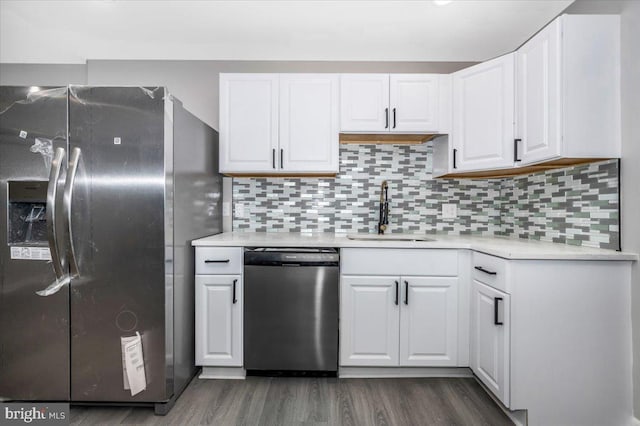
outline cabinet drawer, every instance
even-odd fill
[[[477,252],[473,252],[472,263],[473,268],[472,273],[473,279],[500,290],[509,293],[507,284],[508,282],[507,278],[509,261],[498,257]]]
[[[374,275],[405,275],[428,276],[458,276],[458,250],[436,249],[373,249],[367,248],[359,249],[341,249],[341,274]]]
[[[196,274],[241,274],[242,270],[242,248],[238,247],[197,247],[195,259],[196,263]]]

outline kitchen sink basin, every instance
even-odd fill
[[[396,241],[419,242],[429,242],[436,241],[435,239],[415,234],[385,234],[381,235],[377,234],[348,234],[347,237],[348,239],[361,241]]]

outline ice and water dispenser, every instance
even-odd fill
[[[9,245],[40,246],[47,246],[46,202],[48,181],[9,181],[8,186],[8,241]]]

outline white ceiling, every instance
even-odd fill
[[[121,0],[83,1],[27,1],[1,0],[0,5],[0,63],[83,63],[89,59],[252,60],[451,61],[482,61],[515,49],[569,5],[573,0],[455,0],[442,7],[429,0],[415,1],[147,1]]]

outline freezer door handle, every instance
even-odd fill
[[[67,229],[68,245],[67,244],[71,276],[74,277],[79,277],[79,272],[73,238],[71,209],[72,207],[74,185],[77,172],[81,158],[81,148],[75,147],[72,152],[70,157],[67,176],[64,189],[63,204],[65,228]]]

